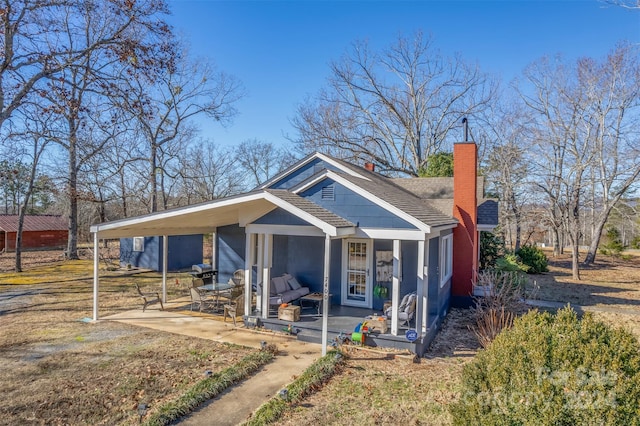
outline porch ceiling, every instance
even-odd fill
[[[214,232],[216,227],[234,224],[238,224],[247,212],[268,211],[276,207],[257,193],[257,196],[247,196],[231,201],[227,199],[193,206],[183,207],[118,221],[104,223],[91,226],[91,233],[97,232],[99,238],[116,238],[140,236],[178,235],[187,235],[209,233]]]

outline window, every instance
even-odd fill
[[[440,266],[440,287],[443,287],[452,276],[452,233],[441,238]]]
[[[133,237],[133,251],[136,252],[143,252],[144,250],[144,237]]]

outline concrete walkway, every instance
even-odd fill
[[[280,353],[270,362],[252,376],[207,403],[197,411],[177,423],[185,426],[236,425],[242,423],[261,405],[275,395],[321,356],[321,345],[301,342],[290,336],[256,331],[233,326],[231,322],[226,322],[182,314],[170,310],[177,304],[170,302],[164,305],[168,310],[149,308],[143,313],[140,309],[109,316],[101,320],[116,321],[157,330],[246,346],[260,349],[262,340],[276,345]]]

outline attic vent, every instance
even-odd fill
[[[333,185],[330,185],[323,187],[321,193],[321,199],[326,200],[334,200],[334,187]]]

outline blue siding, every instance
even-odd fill
[[[316,174],[323,169],[336,170],[336,168],[329,164],[318,159],[314,159],[314,160],[295,171],[270,185],[269,187],[275,189],[289,189],[295,186]]]
[[[186,236],[170,236],[168,243],[168,264],[167,268],[169,271],[190,270],[193,264],[202,263],[203,259],[203,235],[188,235]],[[144,237],[144,252],[133,252],[133,238],[122,238],[120,241],[120,262],[123,264],[131,263],[135,267],[155,270],[160,272],[163,268],[162,244],[162,237]]]
[[[259,218],[252,223],[261,224],[288,225],[292,225],[296,226],[301,225],[310,225],[309,223],[303,220],[283,209],[278,207],[270,212]]]
[[[439,272],[439,252],[440,238],[433,238],[428,241],[429,247],[428,285],[427,327],[430,327],[437,318],[439,314],[440,299],[439,290],[440,275]]]
[[[309,199],[315,203],[336,214],[351,221],[361,227],[386,228],[415,229],[413,225],[375,204],[366,198],[337,183],[330,179],[325,179],[302,193],[300,195]],[[330,185],[334,185],[334,200],[322,199],[322,188]]]
[[[245,232],[245,228],[236,224],[217,228],[216,236],[217,240],[216,263],[218,270],[218,274],[217,281],[226,283],[236,270],[240,269],[244,269],[245,263],[244,259],[246,242]]]

